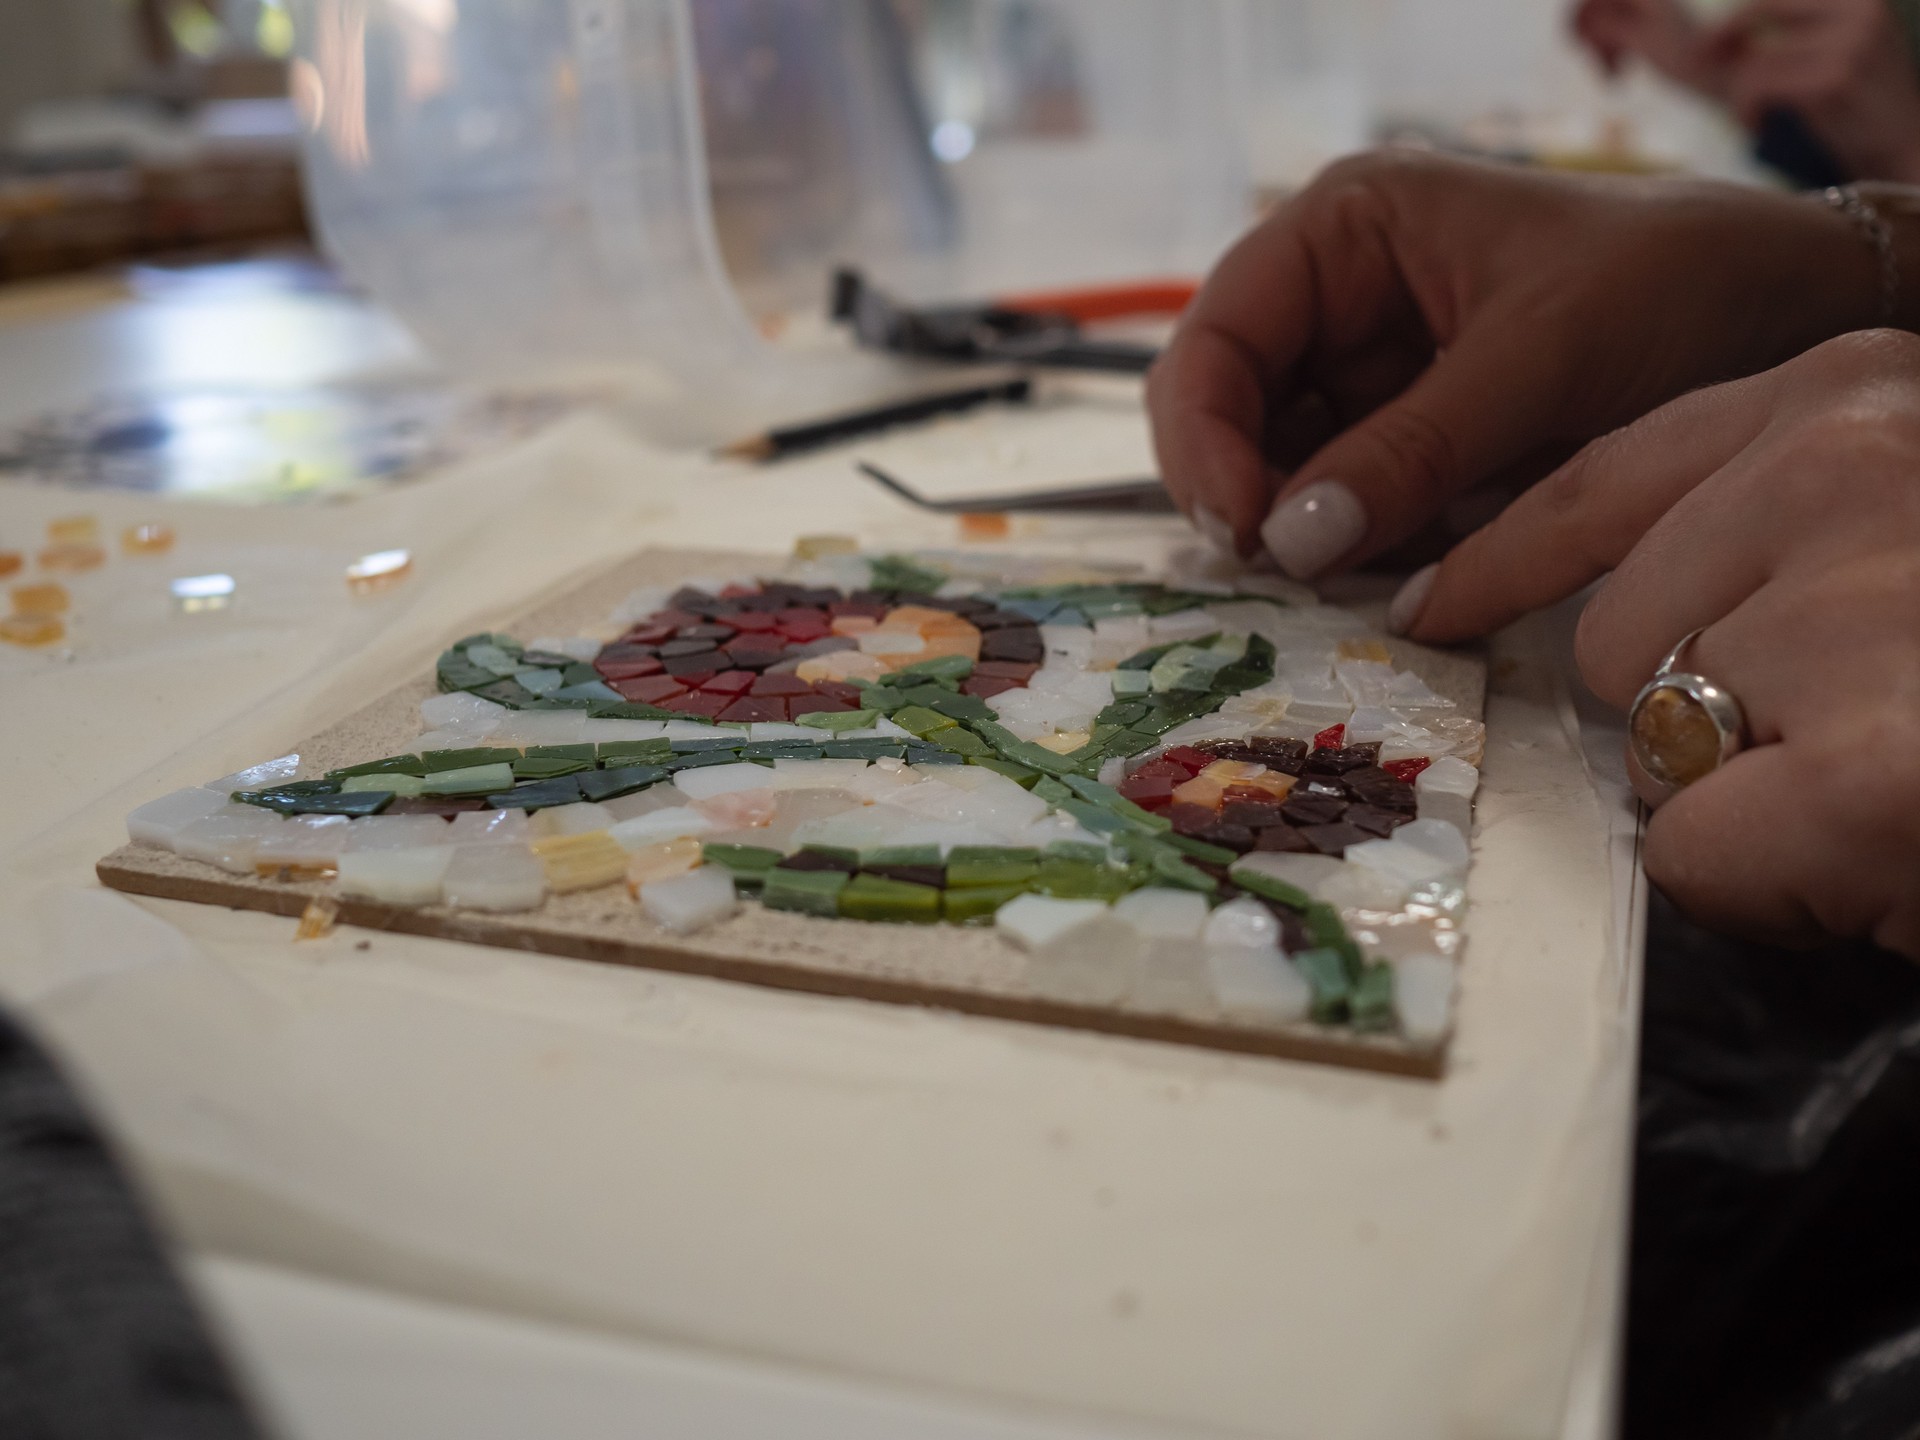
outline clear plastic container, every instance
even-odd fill
[[[399,316],[446,366],[487,381],[609,385],[658,433],[694,440],[901,384],[899,364],[818,343],[830,269],[850,261],[907,297],[953,299],[1013,289],[1202,271],[1250,216],[1238,74],[1230,56],[1243,0],[351,0],[296,0],[295,98],[306,121],[308,190],[322,240],[347,273]]]

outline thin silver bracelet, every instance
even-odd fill
[[[1892,230],[1875,206],[1865,199],[1854,185],[1827,188],[1817,194],[1820,200],[1846,217],[1874,249],[1878,260],[1880,283],[1880,306],[1879,325],[1890,325],[1896,317],[1900,294],[1900,274]]]

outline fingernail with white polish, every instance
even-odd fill
[[[1407,634],[1419,618],[1426,605],[1440,568],[1437,562],[1418,571],[1405,582],[1391,601],[1385,623],[1390,632],[1399,635]]]
[[[1288,575],[1302,580],[1314,577],[1360,543],[1367,530],[1367,515],[1357,496],[1346,485],[1330,480],[1313,483],[1277,504],[1261,527],[1260,533],[1265,545]]]
[[[1193,523],[1204,539],[1223,554],[1230,557],[1237,556],[1238,549],[1233,528],[1226,519],[1217,512],[1203,505],[1197,505],[1193,513]]]

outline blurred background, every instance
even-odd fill
[[[1385,138],[1581,169],[1682,170],[1766,180],[1732,119],[1636,65],[1609,79],[1574,43],[1567,13],[1537,0],[373,0],[0,0],[0,323],[89,302],[143,301],[141,343],[107,335],[57,381],[17,333],[0,346],[0,472],[248,499],[310,499],[404,474],[592,399],[657,441],[695,445],[929,383],[912,365],[854,350],[825,314],[830,274],[853,263],[893,294],[918,303],[1154,277],[1195,278],[1260,211],[1340,154]],[[249,324],[211,309],[244,291],[256,304]],[[269,295],[293,297],[269,325]]]
[[[1051,185],[1077,182],[1084,203],[1119,214],[1135,257],[1176,259],[1215,244],[1236,184],[1257,197],[1283,191],[1341,152],[1390,135],[1572,164],[1741,170],[1743,142],[1728,121],[1642,73],[1608,83],[1574,47],[1562,12],[1537,0],[1200,0],[1192,4],[1086,6],[1066,0],[701,0],[691,7],[691,47],[720,251],[742,293],[761,310],[796,300],[811,281],[805,259],[863,239],[928,250],[953,235],[955,177],[989,168],[994,150],[1024,141],[1026,169],[977,185],[965,223],[1003,246],[1027,239],[1013,210],[1071,210]],[[666,7],[642,2],[535,6],[428,0],[0,0],[0,279],[19,279],[204,246],[302,238],[309,232],[297,174],[303,130],[322,130],[334,161],[360,165],[373,144],[418,144],[400,132],[450,123],[468,163],[509,143],[498,131],[539,121],[558,91],[531,110],[506,104],[555,81],[588,114],[598,87],[623,84],[629,121],[648,124],[650,95],[671,76],[676,38],[661,28],[651,76],[625,58],[596,76],[573,54],[569,81],[549,63],[597,23],[643,49]],[[1066,141],[1127,130],[1141,116],[1171,123],[1158,137],[1184,148],[1179,206],[1148,186],[1112,184]]]

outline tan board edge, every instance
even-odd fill
[[[1338,1034],[1307,1027],[1257,1030],[1047,999],[917,983],[878,975],[818,970],[751,956],[714,954],[659,944],[537,930],[508,916],[454,911],[438,907],[410,908],[339,896],[338,922],[374,931],[414,934],[588,961],[640,967],[806,993],[943,1009],[1031,1024],[1075,1029],[1264,1057],[1335,1065],[1395,1076],[1434,1080],[1445,1074],[1445,1049],[1417,1050],[1393,1039]],[[145,861],[161,852],[129,845],[101,860],[95,870],[103,885],[125,893],[298,917],[316,892],[304,887],[266,885],[169,855],[164,869]]]

